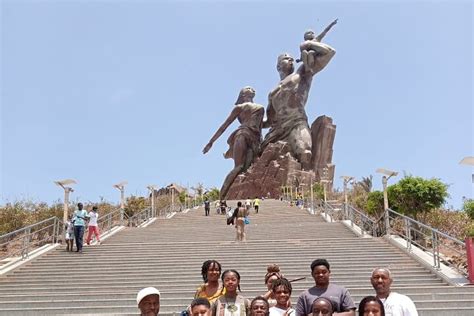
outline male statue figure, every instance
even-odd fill
[[[335,54],[335,50],[327,44],[314,41],[312,44],[312,48],[315,52],[313,65],[308,65],[303,59],[303,63],[294,74],[294,59],[288,54],[283,54],[278,57],[277,68],[281,80],[278,85],[269,95],[269,101],[266,112],[268,120],[264,122],[264,128],[270,127],[270,130],[266,136],[262,144],[262,152],[268,144],[280,141],[286,141],[290,147],[292,154],[301,164],[304,170],[311,170],[311,153],[312,143],[311,134],[305,111],[305,107],[312,81],[313,76],[324,68],[329,62]]]

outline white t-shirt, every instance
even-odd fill
[[[269,315],[272,316],[281,316],[285,313],[287,309],[281,309],[275,306],[269,309],[270,313]],[[295,316],[296,314],[294,309],[292,307],[287,314],[289,316]]]
[[[89,224],[87,225],[92,226],[97,226],[98,214],[95,212],[91,211],[91,213],[90,211],[88,215],[89,217]]]
[[[385,299],[381,299],[384,305],[385,313],[386,316],[418,316],[418,314],[415,305],[411,299],[407,296],[394,292],[390,292],[389,296]]]

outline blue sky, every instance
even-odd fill
[[[338,52],[326,69],[315,77],[306,107],[310,123],[320,115],[329,115],[337,126],[333,160],[336,165],[336,176],[351,175],[359,178],[373,174],[375,189],[381,189],[381,180],[374,170],[381,167],[427,178],[436,177],[449,184],[450,204],[460,208],[462,196],[473,197],[472,168],[459,165],[461,158],[473,155],[473,4],[468,1],[109,1],[47,1],[1,0],[1,165],[0,204],[25,198],[49,202],[62,199],[62,190],[53,184],[54,180],[72,178],[78,180],[72,200],[97,201],[102,197],[112,202],[119,201],[119,192],[111,185],[127,179],[126,195],[144,194],[149,183],[161,186],[174,182],[187,186],[202,182],[206,187],[219,186],[234,164],[221,156],[227,149],[227,136],[238,126],[236,121],[205,156],[201,150],[230,112],[241,88],[249,84],[256,89],[256,102],[266,106],[268,92],[279,82],[275,58],[284,51],[298,57],[298,48],[306,29],[313,28],[318,32],[337,17],[340,21],[323,40]]]

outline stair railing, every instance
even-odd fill
[[[54,244],[63,242],[65,235],[65,225],[63,221],[55,216],[16,230],[12,232],[0,236],[0,261],[9,258],[17,257],[21,256],[22,261],[29,258],[31,252],[47,244]],[[121,225],[120,214],[120,208],[107,214],[100,216],[97,223],[101,232],[109,231],[115,226]]]
[[[141,211],[136,213],[128,218],[128,226],[131,227],[136,227],[140,225],[155,216],[152,212],[151,208],[146,208]]]
[[[49,243],[57,243],[63,234],[64,228],[63,222],[56,217],[52,217],[39,222],[0,236],[0,261],[7,258],[17,257],[21,256],[21,259],[24,260],[28,258],[31,251]]]
[[[466,261],[466,246],[464,242],[454,237],[448,235],[440,231],[391,209],[388,209],[390,227],[389,230],[392,235],[396,235],[404,239],[406,251],[414,254],[412,247],[414,245],[428,253],[433,257],[433,268],[440,269],[442,263],[453,268],[462,274],[467,276]]]
[[[349,204],[344,205],[345,213],[345,219],[350,221],[352,229],[356,224],[360,229],[363,235],[368,234],[372,236],[380,236],[379,226],[380,220],[378,221],[371,218],[366,214],[358,210]]]
[[[122,215],[121,209],[118,209],[104,215],[100,215],[97,221],[97,222],[100,232],[110,231],[113,227],[118,226],[122,226],[123,224],[122,220],[121,219],[121,213]],[[126,217],[127,219],[127,217],[126,213],[122,213],[124,214],[124,221]]]
[[[331,204],[326,201],[322,200],[321,201],[322,204],[321,204],[325,214],[329,217],[329,221],[331,222],[335,221],[339,219],[338,212]],[[338,217],[338,219],[335,218]]]

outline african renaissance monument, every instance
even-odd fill
[[[312,82],[314,76],[325,68],[335,55],[335,49],[321,41],[326,34],[338,21],[334,20],[318,37],[310,30],[304,34],[304,41],[300,46],[301,57],[296,60],[286,52],[277,57],[277,69],[280,79],[276,87],[269,93],[267,107],[254,103],[255,90],[251,87],[242,88],[232,111],[204,148],[203,153],[208,152],[214,143],[236,118],[241,125],[227,139],[229,149],[225,154],[225,158],[234,158],[234,167],[226,177],[220,191],[220,199],[238,199],[258,196],[279,197],[284,186],[293,186],[308,185],[323,178],[331,183],[334,173],[332,161],[333,146],[336,127],[330,117],[320,116],[309,126],[305,108]],[[264,138],[262,140],[262,129],[269,129]],[[301,63],[296,70],[295,63]]]

